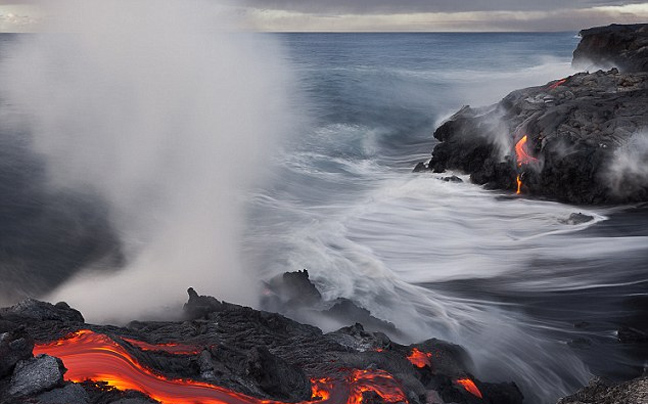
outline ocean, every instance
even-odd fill
[[[458,172],[462,184],[440,180],[449,174],[411,173],[416,163],[427,160],[436,142],[433,129],[464,105],[492,105],[514,89],[545,84],[575,73],[569,61],[579,38],[572,33],[297,34],[243,35],[213,48],[209,40],[195,48],[169,39],[159,49],[118,39],[95,52],[82,39],[72,47],[33,46],[34,37],[2,35],[2,142],[0,266],[5,304],[25,296],[67,301],[95,321],[118,321],[147,299],[172,306],[187,287],[238,303],[257,304],[234,285],[264,281],[285,272],[306,269],[325,299],[346,298],[402,331],[395,339],[406,344],[438,337],[464,346],[473,358],[477,378],[486,381],[516,381],[530,403],[550,403],[586,384],[593,374],[621,380],[642,374],[648,357],[646,346],[618,343],[616,332],[622,325],[646,329],[645,313],[648,308],[648,211],[644,206],[618,207],[573,206],[483,189]],[[328,332],[343,325],[313,318],[309,320]],[[568,218],[577,212],[592,217],[590,222],[574,224]],[[239,280],[230,268],[241,268],[248,276]],[[255,179],[238,193],[239,182],[247,183],[249,171]],[[135,304],[128,296],[143,294]]]
[[[436,142],[432,131],[445,119],[465,105],[482,106],[493,104],[515,89],[545,84],[574,73],[570,65],[571,53],[579,41],[575,33],[447,34],[279,34],[309,105],[307,127],[290,137],[275,162],[277,169],[269,182],[252,197],[245,244],[250,266],[267,278],[289,270],[306,269],[326,299],[348,298],[407,333],[407,343],[436,336],[463,345],[473,355],[480,378],[518,381],[530,402],[550,402],[586,383],[593,374],[619,379],[640,375],[647,359],[645,346],[640,353],[616,341],[615,332],[622,324],[646,329],[645,310],[648,301],[646,209],[580,207],[518,197],[472,185],[464,175],[464,184],[440,181],[450,174],[411,173],[416,162],[428,160]],[[582,224],[566,224],[574,212],[592,216],[595,220]]]

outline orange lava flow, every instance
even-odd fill
[[[537,159],[528,154],[526,150],[526,145],[528,140],[528,136],[524,135],[515,145],[515,149],[517,164],[518,167],[537,161]],[[516,179],[517,185],[517,189],[516,194],[521,194],[523,185],[520,174],[518,174]]]
[[[423,368],[426,366],[431,367],[432,365],[431,359],[433,354],[421,351],[417,348],[413,348],[411,354],[407,358],[413,365],[419,368]]]
[[[155,344],[151,344],[141,341],[133,339],[127,338],[122,337],[121,339],[140,349],[144,351],[161,351],[176,354],[195,355],[200,353],[202,351],[197,347],[188,345],[173,343]]]
[[[567,80],[568,79],[563,79],[549,86],[549,89],[554,89],[565,83]]]
[[[105,382],[110,386],[122,390],[137,390],[164,404],[284,404],[277,401],[259,399],[217,386],[206,383],[181,379],[168,379],[142,366],[123,347],[107,336],[88,330],[81,330],[59,340],[49,343],[37,344],[34,349],[34,355],[46,354],[60,358],[67,369],[65,376],[66,381],[79,382],[90,380],[96,382]],[[364,392],[373,391],[389,403],[406,402],[406,397],[399,383],[387,372],[380,370],[364,370],[352,369],[341,372],[335,378],[312,379],[312,400],[305,403],[316,402],[330,404],[357,404],[362,403]]]
[[[517,143],[515,146],[516,157],[518,166],[522,166],[524,164],[528,164],[528,163],[537,161],[537,159],[529,155],[526,151],[526,144],[528,140],[528,136],[524,135]]]
[[[473,395],[481,399],[483,398],[482,394],[478,388],[475,384],[471,379],[466,378],[464,379],[460,379],[456,380],[457,383],[461,385],[464,389]]]

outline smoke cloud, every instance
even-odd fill
[[[235,303],[255,304],[256,284],[241,265],[239,257],[243,215],[241,202],[244,191],[258,176],[258,164],[280,135],[292,126],[288,86],[290,81],[280,47],[269,37],[236,32],[236,25],[226,5],[203,1],[164,0],[84,1],[56,1],[46,4],[50,32],[21,40],[3,63],[1,84],[6,107],[3,125],[28,126],[34,150],[46,160],[51,187],[62,189],[92,189],[104,198],[123,245],[127,266],[109,277],[89,268],[49,297],[51,301],[66,300],[94,321],[124,320],[154,313],[166,305],[177,308],[184,299],[187,286]]]
[[[614,156],[609,166],[607,179],[609,188],[621,197],[625,197],[635,194],[642,188],[648,187],[648,168],[645,163],[648,158],[648,131],[643,131],[635,134],[630,138],[628,142],[615,151]]]

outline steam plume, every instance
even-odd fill
[[[237,303],[254,304],[255,286],[238,261],[242,215],[240,203],[241,193],[255,178],[257,163],[276,138],[290,126],[286,76],[279,47],[269,38],[237,32],[226,6],[205,1],[153,0],[105,1],[87,0],[48,2],[49,34],[37,35],[19,42],[2,67],[3,100],[12,107],[10,116],[5,109],[5,124],[28,126],[34,150],[45,157],[52,187],[93,189],[109,203],[109,212],[123,242],[127,265],[120,272],[107,277],[89,269],[49,297],[53,300],[65,299],[96,321],[107,320],[106,312],[126,320],[168,304],[172,306],[185,299],[184,290],[189,286]]]

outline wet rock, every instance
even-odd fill
[[[9,395],[14,396],[24,396],[31,395],[51,389],[63,384],[63,374],[65,371],[61,360],[47,355],[40,355],[37,357],[22,361],[17,364],[12,376],[8,391]]]
[[[369,330],[387,332],[397,336],[399,332],[393,324],[373,316],[371,312],[348,299],[340,298],[325,302],[316,286],[310,280],[308,270],[304,270],[295,272],[287,272],[268,281],[261,300],[262,307],[267,310],[284,314],[297,320],[306,321],[308,316],[315,315],[345,324],[361,323]],[[305,309],[310,309],[311,313],[304,315]]]
[[[11,374],[14,370],[16,364],[20,361],[28,359],[32,357],[33,341],[28,334],[20,330],[10,332],[6,332],[0,335],[0,379]]]
[[[589,68],[595,66],[599,68],[607,68],[615,66],[624,72],[648,72],[648,24],[622,25],[613,24],[609,26],[586,29],[580,32],[581,40],[573,55],[573,66],[580,68]]]
[[[562,219],[559,221],[563,224],[570,225],[575,225],[587,223],[595,219],[594,218],[594,217],[580,213],[573,213],[566,219]]]
[[[81,385],[70,383],[61,388],[57,388],[39,395],[36,398],[40,404],[86,404],[90,402],[89,396]]]
[[[619,329],[617,333],[617,338],[619,342],[624,343],[648,343],[648,333],[635,328],[624,326]]]
[[[458,177],[453,175],[454,176],[444,177],[443,176],[442,181],[449,182],[458,183],[462,183],[463,181],[462,179]]]
[[[566,397],[559,400],[557,404],[644,404],[648,403],[648,377],[642,377],[624,383],[614,384],[598,378],[593,379],[587,386],[572,396]]]
[[[280,310],[293,309],[314,306],[322,302],[322,296],[314,284],[310,281],[308,271],[305,269],[301,271],[291,272],[286,272],[279,276],[270,279],[266,284],[266,288],[262,303],[264,307]]]

